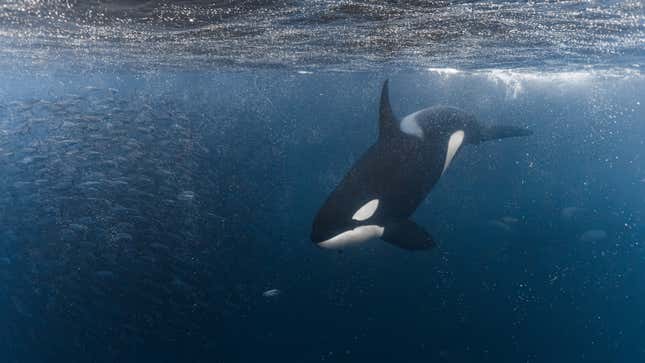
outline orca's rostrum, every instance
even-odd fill
[[[415,250],[427,249],[435,245],[432,237],[421,227],[409,219],[419,205],[446,170],[463,144],[477,144],[483,141],[505,138],[531,135],[532,131],[514,126],[481,126],[472,114],[455,107],[439,106],[423,109],[398,120],[392,112],[389,100],[388,83],[386,79],[381,92],[378,139],[355,164],[328,198],[315,217],[311,234],[312,241],[324,248],[341,248],[376,238],[380,238],[404,249]]]

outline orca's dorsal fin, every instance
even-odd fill
[[[386,79],[383,85],[381,94],[379,116],[379,137],[380,139],[392,136],[398,132],[398,122],[392,111],[389,99],[389,93],[388,80]]]

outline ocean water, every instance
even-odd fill
[[[645,8],[641,1],[500,2],[496,1],[239,1],[8,1],[0,5],[0,362],[640,362],[645,360],[645,81]],[[483,125],[508,124],[533,130],[532,136],[464,146],[412,218],[437,240],[437,248],[411,253],[376,239],[340,252],[318,248],[309,238],[315,213],[356,160],[376,139],[380,89],[388,78],[393,112],[400,117],[431,105],[452,105],[473,113]]]

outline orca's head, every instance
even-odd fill
[[[376,221],[379,210],[379,199],[373,199],[366,201],[359,201],[357,205],[347,209],[345,205],[341,206],[332,198],[321,208],[314,220],[310,239],[320,247],[332,249],[340,249],[352,245],[357,245],[372,239],[382,237],[385,228]]]

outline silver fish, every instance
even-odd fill
[[[264,291],[262,294],[263,297],[270,298],[279,296],[281,293],[282,292],[278,289],[271,289]]]

